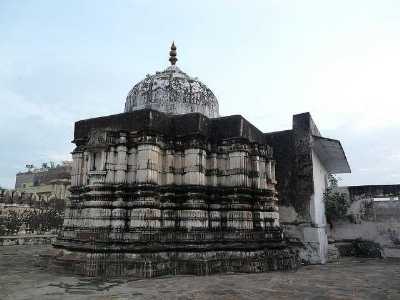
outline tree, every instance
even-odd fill
[[[350,205],[349,201],[344,193],[339,192],[338,187],[338,179],[332,175],[329,175],[329,185],[324,194],[325,210],[327,221],[330,225],[332,229],[333,225],[333,222],[344,218]]]

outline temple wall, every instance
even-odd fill
[[[105,149],[87,150],[83,152],[77,151],[73,153],[72,183],[73,187],[85,185],[88,181],[87,177],[92,178],[97,177],[103,174],[104,183],[114,184],[127,183],[131,184],[182,185],[203,185],[216,186],[245,187],[259,189],[268,189],[268,181],[275,181],[275,162],[264,156],[252,154],[248,151],[231,151],[227,149],[221,153],[209,152],[201,148],[191,148],[178,151],[163,148],[163,144],[149,144],[143,143],[131,148],[125,145],[111,146]]]
[[[326,225],[325,206],[323,198],[326,189],[328,184],[328,176],[329,174],[320,160],[317,154],[312,149],[313,172],[314,192],[312,196],[310,209],[311,219],[313,223],[321,227],[325,227]]]
[[[321,136],[309,113],[293,115],[293,129],[265,134],[266,142],[274,148],[274,160],[277,166],[276,171],[277,189],[280,201],[279,207],[281,224],[288,240],[295,245],[299,245],[301,258],[307,263],[326,263],[328,242],[326,229],[325,208],[323,200],[323,194],[327,186],[328,171],[313,149],[313,141],[312,136]]]
[[[73,153],[73,183],[65,215],[63,229],[55,244],[57,262],[65,261],[65,266],[71,265],[70,259],[72,254],[74,261],[71,266],[81,273],[91,276],[105,273],[113,275],[132,273],[138,276],[150,277],[166,274],[211,274],[217,272],[257,272],[292,269],[299,264],[297,249],[287,248],[280,225],[274,160],[271,147],[266,144],[260,131],[240,116],[210,119],[198,114],[170,116],[151,110],[146,110],[76,122],[74,142],[77,146]]]
[[[65,238],[79,238],[75,231],[81,229],[88,230],[112,228],[112,232],[122,232],[127,226],[131,232],[125,234],[125,238],[139,240],[143,234],[142,230],[183,229],[188,231],[213,229],[244,230],[279,228],[279,217],[275,187],[275,163],[263,148],[255,145],[228,142],[223,145],[211,147],[218,152],[213,152],[203,146],[195,147],[189,143],[186,147],[178,146],[171,147],[171,143],[157,136],[137,135],[129,135],[113,132],[114,139],[107,137],[103,138],[115,142],[107,145],[99,143],[78,148],[73,154],[72,187],[76,192],[72,196],[65,214],[64,229],[63,233]],[[204,190],[187,190],[179,195],[175,192],[164,194],[153,189],[157,187],[192,186],[216,188],[223,187],[248,189],[268,192],[270,196],[257,198],[257,208],[253,203],[253,196],[233,192],[211,200]],[[137,192],[127,197],[125,190],[133,187]],[[230,233],[233,239],[243,239],[240,233]],[[88,192],[79,192],[85,185]],[[96,141],[98,137],[93,137],[88,140]],[[117,238],[116,233],[110,235]],[[254,236],[248,235],[249,240]],[[88,200],[82,201],[83,197]]]
[[[304,240],[315,253],[311,253],[309,258],[311,263],[324,263],[327,261],[328,249],[328,243],[326,227],[325,205],[323,197],[327,186],[327,179],[329,174],[318,157],[316,153],[312,150],[314,194],[311,196],[310,205],[311,226],[305,228]]]

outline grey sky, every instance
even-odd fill
[[[310,111],[323,135],[341,140],[354,174],[342,176],[342,184],[380,184],[400,182],[399,100],[400,88],[398,83],[400,66],[400,1],[289,1],[101,1],[23,1],[1,0],[0,5],[0,101],[1,107],[0,130],[0,185],[10,187],[14,186],[15,172],[23,170],[26,163],[38,165],[43,161],[68,159],[72,148],[73,123],[77,120],[122,112],[125,98],[132,85],[149,73],[164,69],[168,64],[168,49],[172,40],[177,42],[179,67],[192,76],[197,76],[214,91],[219,101],[222,115],[241,114],[264,132],[291,128],[292,114]]]

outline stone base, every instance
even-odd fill
[[[53,249],[49,252],[40,256],[42,263],[52,268],[60,271],[92,277],[109,277],[128,276],[144,278],[149,278],[167,275],[205,275],[230,272],[255,273],[282,270],[295,270],[299,265],[299,259],[298,254],[295,250],[287,249],[268,249],[256,251],[219,251],[197,252],[163,252],[147,254],[140,253],[97,253],[73,252],[63,249]]]
[[[337,262],[340,258],[340,253],[337,247],[333,243],[329,243],[328,246],[328,253],[327,262],[331,263],[333,262]]]
[[[328,241],[326,231],[324,227],[305,227],[303,230],[305,250],[301,255],[303,260],[310,264],[324,264],[327,262],[328,250]]]

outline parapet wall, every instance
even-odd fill
[[[373,241],[379,243],[383,248],[385,257],[400,257],[400,201],[398,197],[400,196],[400,185],[368,185],[366,186],[356,186],[342,187],[341,191],[348,195],[351,205],[348,211],[349,220],[345,220],[335,223],[330,233],[331,238],[337,241],[359,239]]]
[[[16,235],[18,236],[0,236],[0,246],[24,245],[41,245],[50,244],[56,240],[56,235],[30,235],[20,236]]]

